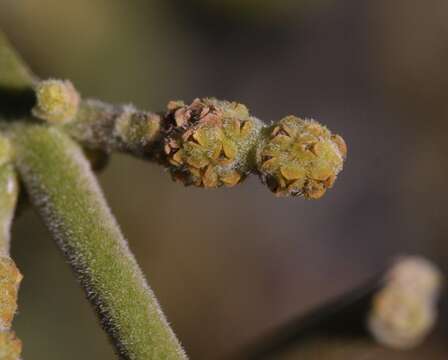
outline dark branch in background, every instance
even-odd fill
[[[245,359],[249,360],[268,359],[273,358],[280,353],[287,351],[291,346],[297,346],[313,337],[320,336],[355,337],[368,335],[365,325],[365,319],[371,305],[374,294],[381,288],[382,280],[382,276],[376,276],[357,288],[310,311],[306,314],[302,315],[275,329],[263,336],[238,354],[235,355],[235,359],[241,360]]]
[[[437,314],[437,304],[442,281],[440,272],[433,264],[423,258],[408,256],[399,259],[385,272],[373,277],[357,288],[348,292],[300,317],[296,318],[265,335],[235,356],[235,359],[245,359],[252,360],[273,359],[293,346],[299,346],[314,338],[336,338],[340,339],[373,338],[381,344],[392,348],[401,349],[411,348],[421,343],[433,328]]]

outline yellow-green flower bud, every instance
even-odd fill
[[[68,122],[74,118],[78,110],[80,101],[80,97],[73,85],[69,80],[46,80],[38,83],[36,87],[36,104],[32,111],[35,116],[43,120],[56,124],[60,124]]]
[[[233,186],[240,182],[254,167],[255,157],[252,150],[255,146],[262,124],[259,120],[250,116],[248,110],[244,105],[233,102],[219,101],[215,99],[195,99],[191,105],[185,105],[181,102],[171,102],[168,106],[168,112],[165,117],[164,130],[164,151],[171,172],[174,178],[188,185],[192,184],[208,188],[223,186]]]
[[[332,135],[328,129],[313,120],[304,120],[294,116],[287,116],[266,130],[266,139],[258,146],[257,157],[258,170],[263,181],[277,196],[294,196],[301,195],[309,199],[316,199],[321,197],[333,184],[338,174],[342,169],[347,150],[344,140],[339,135]]]

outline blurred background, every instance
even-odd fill
[[[269,122],[290,114],[316,118],[346,139],[349,149],[348,161],[333,190],[319,201],[276,198],[254,178],[235,188],[207,191],[175,185],[160,167],[116,154],[99,178],[112,208],[168,318],[192,359],[230,359],[233,353],[268,330],[355,286],[384,268],[399,254],[423,254],[439,264],[444,272],[448,272],[448,251],[445,178],[448,174],[447,148],[448,38],[448,2],[444,0],[343,0],[140,0],[130,1],[108,0],[0,0],[0,25],[40,77],[70,78],[84,97],[97,97],[110,102],[134,103],[141,109],[162,110],[169,100],[210,96],[245,103],[257,117]],[[114,355],[72,273],[37,216],[30,209],[19,216],[14,227],[13,254],[25,277],[20,293],[20,311],[14,326],[24,343],[24,359],[111,359]],[[402,353],[359,346],[350,356],[330,350],[322,359],[447,359],[448,347],[443,340],[448,334],[448,315],[443,306],[437,331],[422,347]],[[315,359],[315,355],[305,352],[290,359]]]

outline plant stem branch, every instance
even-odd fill
[[[40,125],[18,125],[12,132],[11,138],[16,149],[16,160],[18,168],[33,203],[74,269],[91,303],[95,306],[103,326],[110,336],[121,358],[133,360],[154,359],[186,359],[185,354],[165,318],[157,301],[142,274],[118,226],[107,205],[103,195],[86,159],[78,145],[58,129]]]

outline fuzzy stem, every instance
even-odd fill
[[[148,150],[160,136],[159,132],[160,128],[160,116],[156,114],[148,112],[138,111],[132,106],[128,105],[124,106],[116,106],[96,100],[87,100],[82,101],[82,102],[74,120],[60,127],[70,135],[70,136],[87,148],[98,149],[109,153],[113,151],[125,152],[140,157],[148,157]]]
[[[245,105],[234,102],[222,101],[213,98],[195,99],[189,106],[180,101],[169,102],[166,112],[156,113],[136,111],[132,106],[111,106],[98,101],[87,100],[82,102],[78,112],[71,121],[60,127],[83,146],[108,152],[115,151],[126,152],[161,164],[168,168],[174,179],[188,185],[194,185],[207,188],[237,185],[251,173],[259,175],[262,181],[278,196],[302,195],[310,199],[320,198],[334,184],[337,174],[341,171],[347,150],[344,140],[314,120],[305,120],[292,116],[288,116],[273,124],[268,125],[251,115]],[[42,100],[42,105],[46,107],[46,103]]]
[[[58,129],[45,127],[44,125],[18,125],[12,133],[12,140],[16,148],[17,166],[33,202],[53,236],[57,239],[59,244],[72,266],[86,292],[88,298],[96,308],[103,326],[110,336],[118,352],[122,359],[142,360],[151,359],[186,359],[185,354],[168,324],[152,292],[148,286],[119,228],[106,203],[102,193],[88,163],[79,147],[68,137]]]
[[[3,117],[12,118],[28,115],[35,101],[35,96],[32,87],[35,79],[31,72],[20,57],[9,43],[6,37],[0,30],[0,113]]]

